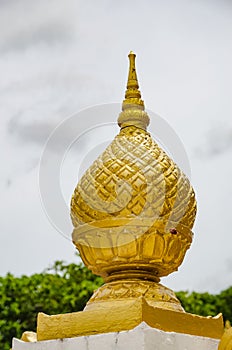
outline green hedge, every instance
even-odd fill
[[[224,322],[228,320],[232,324],[232,286],[218,294],[214,295],[207,293],[200,293],[194,292],[190,293],[186,291],[184,292],[175,292],[186,312],[187,312],[199,315],[206,316],[210,315],[215,317],[219,313],[223,313]]]
[[[58,260],[51,269],[48,269],[43,273],[30,276],[15,277],[11,274],[8,274],[4,277],[0,277],[0,350],[9,350],[11,343],[13,337],[20,337],[25,330],[36,331],[36,320],[38,312],[43,312],[49,314],[67,313],[82,310],[95,289],[97,289],[102,283],[102,279],[94,275],[85,267],[81,264],[77,265],[73,264],[66,265]]]
[[[52,268],[46,270],[40,274],[35,274],[31,276],[14,277],[12,274],[8,274],[4,277],[0,277],[0,350],[9,350],[12,338],[15,337],[21,338],[22,333],[26,330],[36,331],[36,320],[38,312],[43,312],[49,314],[54,314],[65,313],[82,310],[95,289],[97,289],[103,282],[101,278],[94,275],[85,267],[81,264],[69,264],[67,265],[60,261],[57,261]],[[186,311],[192,313],[206,316],[210,315],[214,316],[222,312],[225,320],[232,322],[232,287],[231,287],[217,295],[212,295],[208,293],[196,293],[180,292],[176,293]]]

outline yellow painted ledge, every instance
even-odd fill
[[[223,330],[223,321],[221,313],[215,317],[204,317],[187,313],[155,308],[149,305],[143,297],[136,300],[126,300],[114,302],[103,303],[95,309],[72,313],[49,316],[43,313],[38,313],[37,330],[37,337],[38,341],[56,339],[67,338],[104,333],[124,331],[132,329],[137,326],[142,322],[146,322],[150,327],[159,329],[164,331],[181,333],[218,339],[222,338]]]
[[[228,328],[230,329],[226,329],[222,337],[221,341],[219,345],[218,350],[231,350],[232,348],[232,328]]]

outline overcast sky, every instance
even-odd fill
[[[131,49],[137,53],[137,66],[140,88],[146,107],[164,118],[176,132],[184,144],[192,169],[192,181],[198,200],[198,213],[194,231],[194,241],[179,271],[164,279],[163,283],[176,290],[189,290],[217,292],[232,285],[232,230],[231,226],[232,166],[232,109],[231,96],[232,68],[232,2],[227,0],[112,1],[42,0],[34,2],[27,0],[0,0],[0,111],[1,122],[0,135],[1,162],[0,271],[1,276],[9,272],[19,275],[40,272],[56,260],[77,261],[71,240],[63,237],[50,222],[42,207],[38,182],[39,161],[47,139],[56,126],[71,115],[85,108],[100,104],[118,103],[123,100],[128,68],[127,54]],[[80,155],[77,151],[76,158],[64,166],[65,170],[61,175],[61,190],[68,206],[75,184]],[[90,138],[95,146],[100,142],[96,135]],[[84,154],[85,147],[78,151]],[[71,230],[66,236],[71,238]],[[116,132],[112,126],[112,135]]]

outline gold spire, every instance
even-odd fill
[[[119,116],[118,121],[119,126],[122,128],[132,125],[136,126],[144,130],[146,130],[150,122],[149,117],[145,111],[144,113],[144,102],[141,98],[141,94],[139,90],[139,86],[137,76],[135,64],[135,59],[136,55],[131,50],[128,56],[129,58],[129,71],[128,76],[127,89],[125,93],[125,99],[122,105],[122,112]]]
[[[129,58],[129,72],[128,76],[127,89],[125,95],[125,101],[124,99],[122,108],[123,110],[133,105],[139,106],[143,111],[144,109],[144,103],[142,99],[141,98],[141,94],[139,90],[138,91],[139,86],[137,76],[135,64],[135,60],[136,54],[131,51],[130,52],[128,56]]]

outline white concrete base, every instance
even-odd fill
[[[149,327],[146,323],[141,323],[139,326],[129,331],[124,331],[117,333],[110,333],[72,338],[37,342],[31,343],[21,341],[17,339],[13,339],[13,346],[12,350],[172,350],[217,350],[218,348],[219,340],[208,338],[177,333],[163,331]]]

